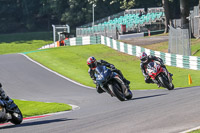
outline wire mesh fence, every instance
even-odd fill
[[[200,36],[199,27],[200,24],[198,23],[200,22],[199,19],[200,18],[199,15],[199,6],[194,6],[193,10],[190,11],[190,13],[189,17],[186,18],[189,20],[189,26],[190,30],[194,37],[198,37]],[[181,20],[182,19],[173,19],[172,22],[172,26],[176,28],[182,28],[183,26]]]
[[[193,10],[190,15],[190,20],[192,32],[195,37],[199,37],[199,6],[195,6]]]
[[[190,42],[189,30],[188,29],[174,28],[171,26],[170,25],[169,36],[169,43],[168,52],[173,54],[177,54],[189,56],[191,55]]]

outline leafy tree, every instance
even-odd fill
[[[134,7],[135,5],[135,0],[122,0],[124,1],[120,1],[121,6],[122,4],[121,8],[124,9],[129,9]]]
[[[86,0],[70,0],[68,4],[69,4],[69,8],[68,8],[63,11],[66,11],[62,13],[61,21],[66,23],[74,27],[75,26],[76,26],[82,23],[83,25],[85,22],[89,22],[88,20],[92,21],[91,16],[91,8]]]
[[[72,26],[73,27],[79,26],[85,24],[92,22],[92,5],[94,4],[96,5],[94,9],[95,19],[95,20],[99,20],[100,19],[119,12],[123,10],[120,9],[120,4],[118,3],[112,3],[111,5],[109,4],[113,1],[111,0],[74,0],[70,0],[69,3],[69,8],[65,10],[66,11],[62,14],[61,21],[66,23]]]
[[[21,11],[19,3],[19,1],[7,0],[4,0],[0,1],[0,31],[2,32],[11,31],[9,32],[15,31],[15,29],[20,27],[21,26],[20,19],[22,18]]]
[[[189,22],[187,18],[188,16],[189,18],[189,10],[190,12],[189,7],[189,1],[187,0],[180,0],[180,6],[181,18],[181,22],[183,26],[183,28],[188,28],[189,26]]]
[[[170,18],[169,5],[169,0],[162,0],[164,10],[165,16],[165,33],[169,32],[168,31],[168,26],[170,23]]]
[[[94,8],[95,20],[97,20],[118,13],[126,9],[137,8],[145,8],[162,6],[162,3],[165,9],[166,23],[166,27],[170,24],[170,20],[174,18],[179,18],[182,14],[182,19],[185,24],[184,18],[186,18],[188,14],[185,15],[185,11],[188,13],[188,8],[184,9],[188,4],[181,3],[183,6],[182,10],[180,10],[180,0],[0,0],[0,33],[5,33],[25,31],[48,30],[52,30],[52,24],[69,24],[73,28],[87,23],[92,22],[92,4],[95,4],[97,6]],[[181,0],[181,2],[185,2],[189,1],[192,6],[200,1],[198,0]]]

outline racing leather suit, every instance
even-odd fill
[[[145,82],[148,83],[157,83],[157,81],[150,78],[148,74],[146,72],[147,65],[149,62],[156,61],[160,62],[161,67],[165,68],[166,69],[165,65],[164,64],[162,59],[155,56],[149,55],[148,56],[147,61],[144,63],[141,62],[140,65],[140,67],[142,71],[143,75],[145,78]]]
[[[4,99],[5,100],[7,104],[11,104],[13,101],[14,100],[10,99],[2,88],[2,84],[0,82],[0,99]]]
[[[1,82],[0,84],[0,98],[6,99],[8,97],[5,92],[2,88]]]

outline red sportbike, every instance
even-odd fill
[[[156,61],[148,63],[146,71],[149,76],[153,79],[157,81],[159,85],[163,87],[168,89],[169,90],[173,90],[174,88],[174,86],[172,82],[172,78],[169,73],[165,68],[161,67],[160,63]]]

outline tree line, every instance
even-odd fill
[[[92,22],[92,5],[95,4],[96,6],[94,9],[95,16],[95,20],[103,18],[107,16],[115,14],[125,10],[125,9],[140,8],[144,8],[146,9],[150,7],[160,7],[168,1],[167,7],[168,7],[169,16],[174,18],[178,16],[180,17],[180,4],[179,0],[0,0],[0,33],[26,32],[27,31],[52,31],[52,24],[67,24],[73,29],[78,26]],[[185,0],[190,2],[190,7],[198,4],[198,0]]]

